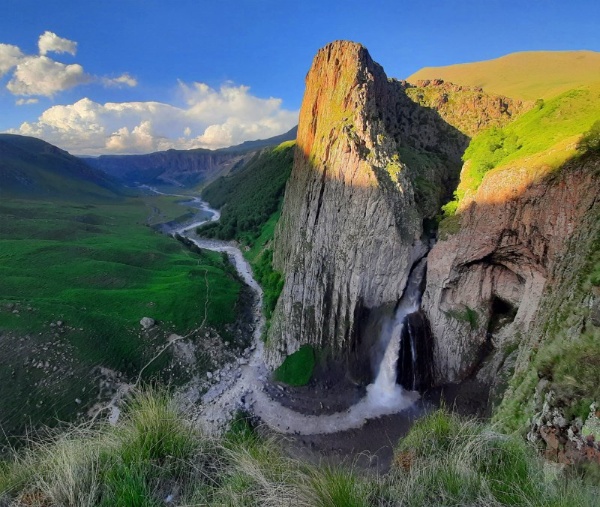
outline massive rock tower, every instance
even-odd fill
[[[451,182],[456,182],[462,152],[469,138],[443,120],[435,110],[416,104],[405,94],[409,84],[388,79],[381,66],[374,62],[364,47],[353,42],[337,41],[319,51],[306,78],[306,90],[301,110],[294,167],[286,191],[282,215],[276,233],[273,264],[285,274],[285,285],[275,311],[268,338],[268,358],[274,365],[305,342],[330,351],[333,356],[360,361],[370,337],[362,335],[358,325],[374,309],[386,304],[394,305],[402,295],[411,268],[427,251],[423,220],[434,216]]]

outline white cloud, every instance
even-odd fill
[[[23,58],[23,54],[20,49],[16,46],[7,44],[0,43],[0,78],[6,74],[10,70],[17,65],[19,61]]]
[[[68,53],[75,56],[77,49],[77,42],[76,42],[57,36],[54,32],[46,31],[39,37],[38,44],[40,55],[45,55],[49,52],[62,53]]]
[[[127,73],[125,73],[120,76],[116,78],[108,78],[106,77],[101,80],[105,86],[112,87],[135,87],[138,83],[136,79]]]
[[[36,98],[31,98],[27,99],[20,99],[16,100],[15,104],[19,106],[24,105],[28,105],[37,103],[40,101]]]
[[[21,59],[17,65],[12,77],[7,86],[8,90],[16,95],[39,95],[51,97],[58,92],[92,81],[92,77],[85,73],[82,66],[78,64],[66,65],[55,61],[45,56],[33,56]]]
[[[77,42],[63,38],[50,31],[45,31],[38,39],[39,55],[24,55],[18,46],[6,44],[0,44],[0,79],[12,70],[12,75],[6,87],[13,95],[28,96],[36,95],[52,97],[57,93],[84,84],[92,82],[99,83],[109,87],[137,87],[137,80],[126,72],[115,78],[94,76],[86,73],[80,64],[65,64],[57,61],[47,56],[49,52],[77,54]]]
[[[105,153],[143,153],[168,149],[217,148],[238,144],[247,140],[268,138],[286,132],[298,122],[298,112],[282,109],[282,100],[274,98],[263,99],[252,95],[247,86],[238,86],[228,83],[217,90],[202,83],[187,84],[179,83],[180,91],[185,100],[185,107],[180,107],[158,102],[131,102],[99,104],[88,99],[83,99],[71,105],[59,105],[49,108],[34,122],[26,122],[10,132],[40,137],[73,153],[93,155]]]

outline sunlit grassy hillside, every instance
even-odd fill
[[[501,128],[491,128],[481,133],[472,140],[463,157],[465,164],[462,171],[459,185],[455,193],[455,200],[445,206],[446,213],[451,215],[465,198],[472,197],[488,175],[503,173],[509,180],[511,172],[519,171],[519,178],[525,182],[541,177],[558,168],[578,153],[580,139],[600,117],[600,83],[567,91],[549,100],[539,100],[533,109],[524,114],[513,122]]]
[[[123,198],[115,202],[5,199],[0,202],[0,382],[2,389],[0,400],[0,429],[8,434],[22,432],[26,426],[72,419],[77,413],[85,414],[101,388],[95,366],[110,368],[124,375],[123,380],[133,380],[171,333],[185,334],[199,326],[204,319],[206,298],[208,302],[207,325],[225,334],[225,327],[235,320],[240,284],[228,261],[219,254],[210,252],[192,253],[174,239],[158,233],[145,224],[161,215],[162,197]],[[144,371],[149,379],[168,365],[170,356],[165,354]],[[144,334],[140,325],[141,317],[155,318],[159,325]],[[167,200],[165,208],[172,213],[183,213],[186,209]]]
[[[600,53],[592,51],[531,51],[510,54],[493,60],[439,67],[425,67],[406,79],[414,83],[419,80],[440,78],[458,84],[482,87],[485,91],[523,100],[535,100],[539,98],[549,98],[574,87],[600,81]]]

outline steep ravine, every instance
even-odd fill
[[[361,45],[339,40],[320,49],[306,77],[306,90],[301,110],[295,159],[274,241],[274,267],[285,275],[285,284],[273,316],[265,351],[269,366],[274,367],[305,343],[319,351],[322,371],[336,370],[348,380],[364,386],[376,377],[371,354],[379,334],[371,323],[396,306],[406,288],[408,275],[417,260],[428,251],[431,221],[457,185],[461,156],[472,134],[486,124],[501,125],[528,107],[508,99],[479,97],[482,91],[429,82],[420,92],[407,84],[389,79]],[[561,167],[515,165],[489,172],[475,193],[462,203],[454,220],[454,232],[447,228],[428,256],[427,283],[419,317],[422,326],[432,328],[432,360],[429,387],[467,382],[489,408],[502,402],[499,414],[506,414],[511,403],[519,405],[510,416],[523,424],[546,404],[553,380],[537,369],[535,355],[557,340],[576,343],[584,336],[597,336],[598,290],[581,277],[598,247],[599,175],[597,154],[574,157]],[[466,128],[444,98],[448,93],[477,99],[476,107],[469,109]],[[574,408],[556,406],[555,419]]]

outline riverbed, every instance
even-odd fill
[[[195,401],[198,408],[195,412],[198,424],[209,433],[220,433],[237,411],[242,408],[252,414],[274,432],[291,435],[327,435],[361,428],[367,420],[398,413],[412,407],[419,397],[418,393],[405,391],[392,402],[367,395],[342,412],[315,415],[305,414],[283,405],[269,393],[273,393],[273,389],[268,389],[270,374],[263,361],[263,343],[261,339],[265,323],[262,311],[263,294],[260,286],[253,277],[251,267],[235,243],[204,239],[197,235],[196,229],[207,222],[219,220],[220,214],[198,198],[193,198],[195,206],[203,212],[203,218],[179,226],[172,231],[173,235],[183,236],[200,248],[226,253],[242,279],[255,293],[253,345],[249,357],[241,359],[236,365],[216,374],[219,379],[198,401],[197,397],[198,387],[190,385],[181,394],[182,399],[188,398],[188,405]],[[279,385],[278,396],[283,397],[286,389]]]

